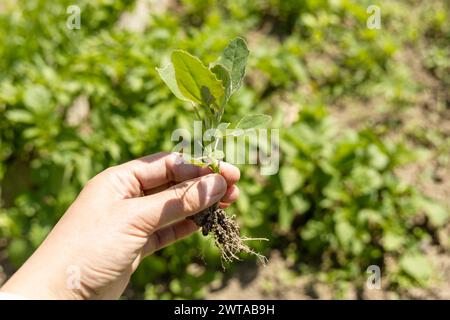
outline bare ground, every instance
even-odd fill
[[[410,66],[417,82],[424,89],[412,101],[413,106],[398,109],[384,108],[386,102],[383,97],[377,97],[368,102],[354,101],[340,101],[330,108],[331,116],[340,128],[361,129],[366,126],[372,126],[394,121],[399,124],[387,134],[387,138],[396,140],[401,137],[407,137],[412,147],[426,147],[431,153],[426,160],[413,163],[398,169],[396,173],[400,179],[418,187],[420,191],[450,208],[450,165],[439,160],[440,153],[448,151],[440,145],[428,145],[416,140],[415,133],[419,131],[436,131],[444,140],[450,138],[450,109],[444,105],[448,104],[448,90],[429,74],[421,64],[420,53],[407,49],[399,54],[397,58]],[[294,275],[279,253],[275,251],[271,254],[266,268],[249,263],[241,263],[234,275],[219,286],[210,288],[207,299],[331,299],[337,296],[331,286],[307,275]],[[341,298],[352,299],[450,299],[450,251],[430,245],[424,252],[439,274],[440,279],[431,284],[429,288],[413,288],[396,292],[390,291],[385,288],[380,290],[371,290],[365,289],[361,292],[350,286]],[[448,249],[450,231],[450,224],[438,235]]]
[[[350,286],[342,294],[337,292],[331,285],[320,281],[310,275],[295,275],[279,252],[274,251],[270,257],[267,265],[256,267],[254,263],[241,262],[233,276],[221,284],[211,287],[206,298],[211,300],[224,299],[250,300],[255,299],[286,299],[290,300],[299,299],[332,299],[338,296],[343,299],[427,299],[450,299],[450,255],[440,253],[434,247],[426,254],[434,264],[437,270],[441,271],[443,278],[431,285],[428,289],[418,288],[413,288],[399,292],[390,291],[383,288],[379,290],[366,288],[361,292],[357,288]]]
[[[367,104],[356,101],[341,101],[330,109],[332,117],[343,128],[359,129],[366,125],[375,125],[393,119],[400,120],[400,126],[397,131],[401,131],[402,136],[418,129],[432,130],[436,129],[446,137],[450,137],[450,108],[443,110],[437,107],[442,101],[448,99],[448,89],[439,87],[439,83],[425,71],[418,58],[418,53],[406,50],[399,57],[410,64],[418,81],[427,88],[415,103],[415,107],[402,110],[398,110],[394,113],[376,107],[383,104],[383,99],[374,99]],[[253,262],[244,261],[238,264],[236,272],[222,283],[211,285],[206,299],[332,299],[336,294],[330,285],[319,281],[311,276],[294,274],[279,252],[273,251],[265,267],[257,265]],[[429,247],[425,253],[441,275],[441,281],[433,284],[427,289],[415,288],[400,292],[394,292],[386,290],[366,290],[362,292],[357,292],[356,288],[349,287],[343,298],[350,299],[362,298],[367,299],[389,299],[400,298],[423,299],[450,299],[450,253],[440,250],[436,247]],[[397,173],[400,178],[409,183],[416,185],[425,194],[450,206],[450,166],[443,165],[433,157],[430,161],[419,162],[411,164],[399,169]],[[7,242],[0,238],[0,286],[13,271],[6,258],[5,247]],[[440,233],[449,243],[450,225]],[[296,109],[290,113],[288,124],[295,120]],[[119,24],[128,25],[127,20],[128,16],[124,16]],[[136,26],[130,26],[138,31],[143,28],[139,21]],[[399,132],[392,132],[393,139]],[[140,15],[138,11],[128,15]]]

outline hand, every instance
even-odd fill
[[[235,184],[239,180],[240,172],[236,167],[226,163],[220,163],[221,175],[211,173],[210,169],[182,163],[180,155],[175,153],[159,153],[109,168],[90,180],[80,194],[35,253],[3,287],[1,291],[17,294],[30,299],[115,299],[120,297],[129,281],[130,277],[144,257],[170,244],[195,232],[198,228],[193,222],[185,218],[198,212],[220,201],[222,208],[227,206],[237,199],[239,192]],[[70,278],[79,275],[79,283]]]

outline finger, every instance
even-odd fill
[[[189,163],[185,163],[180,153],[169,153],[163,152],[130,161],[117,167],[124,170],[128,170],[136,179],[139,184],[142,191],[148,190],[163,185],[172,181],[179,182],[191,179],[211,173],[211,169],[207,167],[202,168]],[[238,168],[230,164],[224,162],[220,162],[220,172],[223,176],[229,185],[236,183],[239,179],[240,173]]]
[[[193,221],[185,219],[170,225],[155,232],[150,235],[146,243],[142,249],[140,256],[136,262],[140,262],[144,257],[149,255],[163,248],[196,232],[199,228]]]
[[[225,162],[220,162],[221,166],[220,171],[224,177],[227,183],[228,187],[233,186],[240,178],[240,172],[238,168],[230,164]],[[176,184],[176,182],[172,181],[171,182],[165,183],[152,189],[144,190],[144,195],[149,195],[157,193],[162,191]],[[212,170],[208,167],[203,168],[199,168],[201,169],[199,172],[201,176],[212,173]]]
[[[140,227],[149,233],[194,214],[218,202],[224,195],[227,189],[226,182],[222,176],[217,174],[211,174],[205,176],[183,182],[158,193],[152,195],[136,198],[128,199],[124,201],[128,212],[133,212],[135,218]]]
[[[176,182],[170,182],[163,184],[154,188],[150,189],[144,191],[144,195],[151,195],[157,193],[158,193],[167,189],[177,184]]]
[[[172,243],[188,236],[197,231],[199,228],[194,222],[190,220],[185,219],[175,223],[161,229],[157,231],[151,235],[149,240],[144,248],[144,254],[150,254],[154,252],[163,248]]]
[[[223,209],[225,209],[229,207],[232,203],[238,199],[239,195],[239,190],[237,186],[236,185],[232,185],[234,186],[228,188],[224,196],[221,200],[219,204],[219,207]]]
[[[220,161],[219,164],[220,174],[224,177],[226,181],[228,186],[230,186],[238,182],[240,178],[240,170],[235,166],[229,163]],[[205,169],[209,172],[213,172],[212,171],[209,167],[204,168]]]
[[[223,209],[227,208],[228,207],[234,202],[238,199],[240,192],[239,194],[239,189],[236,184],[235,186],[234,184],[228,187],[226,192],[222,199],[220,200],[219,207]],[[152,189],[148,190],[144,192],[145,195],[149,195],[157,193],[162,191],[176,184],[173,182],[169,183],[165,184]]]
[[[219,204],[219,208],[224,209],[228,208],[231,204],[230,203],[226,203],[220,202]]]
[[[237,200],[239,196],[239,189],[236,185],[232,185],[232,186],[228,188],[224,196],[222,197],[221,202],[221,203],[225,203],[230,204]]]

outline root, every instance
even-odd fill
[[[219,249],[221,253],[222,262],[222,266],[224,269],[224,262],[230,262],[241,259],[236,255],[241,252],[255,255],[264,266],[267,261],[266,257],[254,251],[245,244],[244,241],[259,240],[268,240],[264,238],[241,238],[239,227],[234,216],[228,216],[224,210],[219,208],[218,203],[208,208],[188,218],[194,221],[198,226],[202,227],[202,233],[205,236],[212,232],[214,238],[215,244]]]

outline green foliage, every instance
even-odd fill
[[[379,1],[383,14],[383,29],[379,31],[365,28],[369,1],[283,1],[279,0],[221,1],[180,0],[176,10],[151,15],[144,33],[123,30],[117,22],[124,10],[133,10],[134,1],[76,1],[82,10],[81,30],[68,30],[65,26],[69,1],[17,0],[0,5],[0,176],[1,185],[0,237],[8,239],[8,257],[17,267],[31,254],[74,199],[88,179],[105,168],[144,155],[172,148],[171,134],[174,128],[188,127],[192,119],[192,103],[214,109],[207,127],[216,127],[223,119],[222,131],[232,122],[243,129],[266,123],[267,117],[250,115],[271,114],[273,127],[281,129],[281,165],[279,174],[263,178],[254,166],[242,166],[241,195],[236,205],[229,209],[238,216],[245,235],[270,238],[271,242],[258,244],[258,251],[281,250],[299,272],[314,270],[334,284],[349,281],[363,285],[368,265],[379,263],[390,286],[426,285],[433,268],[422,254],[421,247],[448,224],[449,209],[396,178],[395,171],[399,166],[421,159],[422,153],[402,136],[394,142],[387,135],[398,124],[370,122],[351,130],[343,130],[329,113],[329,108],[360,102],[367,108],[381,107],[395,113],[413,106],[421,90],[410,64],[398,58],[406,48],[420,47],[426,68],[444,88],[448,85],[449,38],[448,5],[444,3],[417,4],[420,14],[411,14],[409,2]],[[219,255],[209,239],[196,235],[145,259],[133,277],[132,286],[137,297],[158,298],[202,298],[207,284],[221,279]],[[450,145],[436,131],[415,132],[416,139],[439,148],[440,160],[444,165]],[[239,35],[245,36],[252,52],[249,56],[242,38],[226,43]]]
[[[240,87],[245,74],[245,70],[248,56],[250,51],[248,50],[244,40],[240,38],[236,38],[230,42],[228,46],[224,49],[223,53],[219,61],[229,72],[231,77],[231,93],[236,92]]]
[[[334,139],[332,128],[321,128],[301,122],[286,131],[285,143],[299,146],[283,158],[289,166],[283,166],[280,173],[280,182],[284,192],[279,197],[280,212],[287,216],[279,216],[280,231],[300,235],[302,241],[291,248],[292,254],[300,260],[301,256],[316,257],[322,271],[330,270],[338,267],[347,271],[346,277],[363,277],[364,269],[371,264],[384,265],[383,256],[387,254],[400,258],[413,252],[419,252],[419,244],[431,236],[414,220],[424,207],[422,201],[429,202],[413,188],[399,181],[391,170],[408,157],[410,161],[414,160],[414,153],[407,152],[402,144],[392,144],[382,141],[370,129],[357,133],[351,132]],[[300,140],[296,137],[307,137],[306,130],[320,130],[324,139],[320,141],[312,136],[312,140],[304,139]],[[440,205],[433,203],[435,215],[448,220],[448,213]],[[385,265],[392,282],[401,275],[392,266]],[[311,110],[304,109],[302,117],[309,117]],[[423,281],[418,275],[423,273],[415,273],[411,275],[418,281]],[[282,228],[286,220],[290,222],[290,229]],[[297,199],[299,192],[302,198]]]
[[[269,123],[271,119],[271,117],[267,115],[261,114],[257,114],[255,115],[251,115],[245,116],[236,124],[236,128],[239,129],[243,129],[243,130],[256,128],[263,127]]]
[[[179,89],[178,89],[185,98],[197,104],[204,104],[207,106],[224,95],[224,88],[222,84],[208,68],[204,66],[202,62],[197,58],[182,50],[177,50],[172,53],[172,62],[175,73],[176,82]]]
[[[164,68],[157,69],[162,79],[178,99],[185,101],[191,101],[196,111],[197,120],[202,121],[206,128],[216,130],[213,141],[206,145],[204,140],[193,143],[200,143],[207,155],[207,162],[214,172],[219,173],[218,159],[223,159],[223,151],[217,149],[218,141],[237,134],[225,132],[230,123],[220,123],[230,96],[238,90],[244,77],[246,64],[249,51],[245,42],[242,38],[237,38],[229,42],[220,59],[221,64],[214,65],[209,69],[197,58],[182,50],[173,51],[171,57],[172,63]],[[262,114],[244,116],[235,126],[241,133],[245,130],[255,129],[265,125],[271,120],[270,116]],[[191,163],[201,166],[206,165],[203,156],[199,158],[190,158]]]

